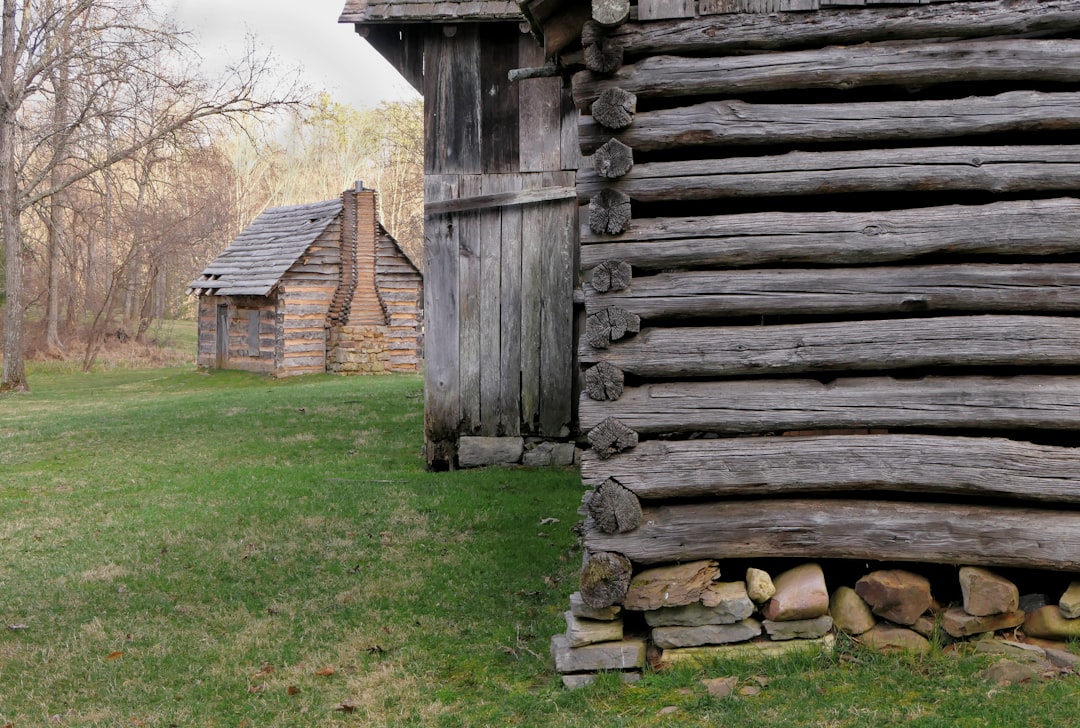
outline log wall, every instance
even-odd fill
[[[544,50],[514,23],[457,24],[452,31],[430,26],[424,29],[424,88],[426,127],[425,373],[427,458],[432,468],[454,467],[459,436],[568,438],[576,421],[574,288],[577,277],[577,212],[574,170],[580,165],[576,113],[569,91],[557,77],[508,81],[509,70],[544,65]],[[415,26],[402,32],[420,33]]]
[[[922,4],[710,2],[640,2],[630,21],[612,30],[585,29],[583,46],[603,49],[572,79],[584,163],[577,179],[586,324],[577,351],[585,375],[579,420],[593,447],[582,460],[583,483],[600,492],[584,533],[587,552],[623,554],[638,569],[644,565],[699,559],[785,557],[934,562],[1080,570],[1080,477],[1075,446],[1080,428],[1080,294],[1080,132],[1080,2],[983,1]],[[618,508],[641,514],[630,521],[603,511],[618,488]]]

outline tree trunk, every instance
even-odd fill
[[[5,289],[3,351],[4,355],[2,373],[0,377],[0,391],[28,391],[24,360],[24,327],[21,224],[16,181],[15,151],[16,115],[14,80],[15,74],[15,0],[3,0],[3,27],[0,36],[0,222],[3,228],[5,257]]]

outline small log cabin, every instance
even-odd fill
[[[417,267],[376,219],[376,193],[357,184],[357,189],[344,192],[340,199],[267,209],[226,248],[189,287],[198,297],[199,324],[198,363],[199,367],[242,369],[280,377],[326,371],[345,374],[419,371],[422,355],[422,277]]]
[[[577,276],[577,214],[575,172],[580,163],[577,114],[566,82],[557,75],[509,81],[510,70],[545,65],[544,52],[531,35],[516,4],[505,0],[452,0],[436,3],[407,0],[346,0],[341,15],[423,95],[425,108],[425,171],[426,449],[429,466],[438,469],[457,467],[458,443],[461,437],[498,438],[520,440],[566,440],[576,434],[577,369],[574,359],[576,332],[574,293]]]
[[[1073,0],[636,0],[523,0],[522,8],[554,66],[569,71],[584,161],[576,179],[580,214],[578,261],[587,319],[577,351],[584,373],[579,422],[592,447],[583,457],[582,481],[592,489],[584,540],[598,596],[629,580],[627,573],[596,579],[614,562],[632,569],[697,559],[831,558],[1080,571],[1080,339],[1080,2]]]

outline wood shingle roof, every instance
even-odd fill
[[[442,22],[509,20],[522,20],[522,13],[514,0],[347,0],[338,22],[346,23],[409,22],[429,21]]]
[[[342,212],[343,201],[340,198],[316,203],[269,208],[257,217],[189,286],[189,291],[194,293],[229,296],[243,295],[266,296],[277,284],[281,278],[312,244]]]

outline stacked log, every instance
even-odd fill
[[[582,71],[572,79],[582,148],[594,158],[577,176],[582,219],[580,258],[587,320],[578,352],[585,373],[579,420],[593,448],[582,460],[583,481],[588,488],[584,599],[633,612],[633,581],[671,565],[810,558],[1080,572],[1080,484],[1075,435],[1080,429],[1080,266],[1080,136],[1080,2],[1017,0],[755,15],[733,14],[683,20],[635,21],[587,34],[619,49],[619,64]],[[1016,622],[1015,607],[998,622],[967,612],[949,617],[960,631]],[[691,639],[648,625],[653,644],[720,638],[714,622]],[[778,634],[826,634],[822,612],[816,624],[774,626]],[[730,624],[778,622],[759,606]],[[897,636],[883,628],[875,638],[886,644]]]

